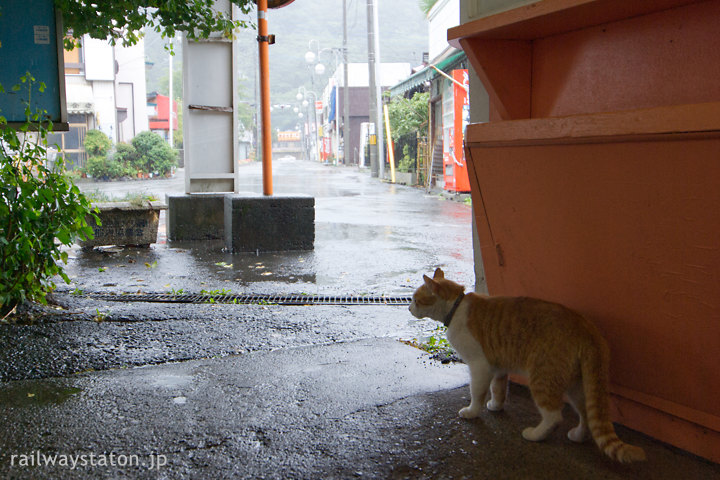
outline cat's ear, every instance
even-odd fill
[[[437,268],[434,273],[434,279],[444,279],[444,273],[441,268]]]
[[[426,285],[433,293],[437,293],[439,289],[439,284],[434,280],[425,275],[423,275],[424,280]]]

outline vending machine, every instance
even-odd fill
[[[443,93],[443,166],[444,186],[445,190],[456,192],[469,192],[470,188],[467,165],[465,161],[463,142],[464,132],[469,120],[469,97],[468,93],[469,77],[467,69],[457,69],[450,72],[454,81],[448,81]]]

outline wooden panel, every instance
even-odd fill
[[[688,4],[702,2],[702,0],[543,0],[532,4],[483,18],[454,27],[448,31],[448,42],[457,48],[461,48],[459,40],[465,38],[532,40],[591,27],[632,17],[644,15]]]
[[[635,141],[642,137],[654,137],[658,135],[693,136],[714,134],[720,130],[720,101],[702,104],[661,107],[623,112],[616,112],[556,118],[543,118],[467,125],[466,141],[468,145],[483,148],[510,145],[516,146],[561,143],[587,143],[618,142],[623,136]]]
[[[720,101],[720,22],[720,2],[704,2],[696,4],[534,41],[532,79],[532,117],[562,116],[587,113],[647,108],[660,105],[673,105],[714,101]]]
[[[531,42],[519,41],[464,39],[462,43],[470,61],[485,87],[498,116],[498,120],[508,120],[529,117],[531,112],[532,46]]]
[[[477,229],[489,293],[533,296],[561,302],[581,312],[598,325],[611,345],[615,418],[632,427],[714,461],[720,461],[720,231],[720,38],[717,33],[720,0],[546,0],[465,24],[448,32],[453,44],[462,45],[491,94],[491,123],[467,127],[468,162]],[[497,50],[497,45],[529,44],[531,69],[524,66],[529,54],[518,57]],[[530,75],[530,109],[525,84]]]
[[[720,131],[706,132],[699,138],[669,134],[623,136],[613,143],[610,136],[592,144],[558,140],[550,144],[521,141],[519,145],[481,145],[477,137],[470,138],[471,183],[487,283],[490,294],[534,296],[564,303],[594,320],[609,341],[612,353],[611,379],[634,402],[713,431],[720,425],[720,315],[720,208]],[[688,435],[678,438],[667,434],[667,425],[656,424],[655,431],[663,432],[662,440],[697,452],[708,452],[708,445],[687,445]],[[638,418],[633,421],[642,425],[647,419]],[[467,133],[477,136],[478,128]]]

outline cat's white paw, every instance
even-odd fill
[[[469,406],[461,409],[458,413],[459,416],[463,418],[470,419],[475,418],[479,416],[479,409],[477,408],[472,408]]]
[[[488,410],[496,412],[503,410],[504,404],[491,399],[487,402],[486,407],[487,405]]]
[[[583,443],[586,438],[587,432],[584,427],[580,425],[568,431],[567,435],[568,439],[574,442],[579,443]]]
[[[545,435],[538,431],[539,429],[532,427],[528,427],[522,431],[522,436],[525,440],[532,441],[539,441],[544,439]]]

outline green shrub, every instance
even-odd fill
[[[415,169],[415,159],[410,156],[410,148],[408,144],[403,147],[403,156],[398,163],[398,171],[403,172],[413,172]]]
[[[86,134],[83,144],[88,156],[106,156],[111,147],[112,143],[109,137],[99,130],[89,130]]]
[[[141,159],[135,148],[132,144],[124,143],[120,142],[115,145],[115,151],[113,155],[113,159],[126,167],[134,173],[135,173],[139,170],[143,170],[143,166],[141,162]]]
[[[139,157],[147,162],[147,157],[150,151],[155,146],[166,142],[156,133],[148,131],[144,131],[136,135],[132,140],[132,144],[136,151],[138,156]],[[150,171],[146,162],[144,170],[146,171]]]
[[[105,157],[94,156],[93,158],[92,156],[87,159],[86,164],[84,168],[86,173],[93,178],[96,179],[102,178],[102,177],[107,175],[107,170],[106,161]]]
[[[45,304],[45,296],[56,287],[52,278],[57,274],[69,284],[69,280],[59,262],[67,263],[68,254],[60,249],[62,245],[70,246],[76,239],[92,238],[92,228],[87,225],[86,216],[91,213],[90,203],[65,173],[61,156],[51,170],[46,164],[47,152],[47,131],[40,113],[33,113],[26,105],[26,123],[17,130],[9,127],[5,118],[0,115],[0,318],[6,316],[17,305],[25,301],[37,301]],[[30,89],[34,80],[28,73],[22,80]],[[37,130],[36,134],[28,134],[29,130]],[[41,82],[38,87],[43,90],[44,86]]]
[[[123,143],[116,144],[113,151],[110,151],[111,144],[108,138],[98,131],[89,131],[85,143],[89,157],[86,163],[85,172],[96,179],[115,179],[127,176],[135,177],[138,171],[166,175],[177,163],[177,153],[158,134],[148,131],[142,132],[133,139],[131,144]],[[98,134],[88,135],[93,132],[99,133],[104,139],[99,138]]]
[[[146,131],[137,135],[131,142],[134,147],[139,158],[138,163],[144,171],[149,173],[154,172],[164,175],[168,173],[173,166],[177,165],[177,154],[157,133]]]
[[[94,157],[89,157],[86,163],[85,172],[95,179],[115,179],[127,176],[134,176],[137,171],[133,168],[125,165],[111,157],[106,157],[96,156]]]
[[[152,172],[158,173],[161,175],[165,175],[171,171],[172,167],[177,166],[177,156],[176,151],[167,144],[163,142],[164,143],[154,146],[147,155]]]

